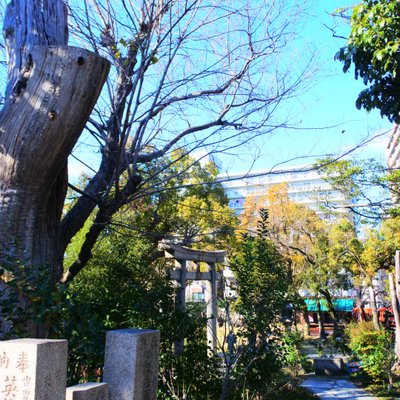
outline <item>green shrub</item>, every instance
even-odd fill
[[[268,236],[269,227],[267,210],[261,209],[256,235],[243,234],[238,242],[234,252],[230,257],[230,267],[236,277],[238,298],[233,305],[234,311],[241,316],[243,324],[236,333],[238,341],[241,345],[237,346],[235,362],[230,373],[229,388],[221,399],[232,400],[250,398],[264,399],[273,398],[281,386],[283,381],[292,380],[292,376],[287,377],[287,373],[295,364],[297,369],[299,355],[294,345],[295,337],[285,336],[285,330],[281,322],[281,318],[290,300],[288,296],[288,287],[289,283],[287,265],[279,250]],[[284,371],[286,362],[288,366]]]
[[[282,353],[282,363],[285,368],[285,370],[294,382],[297,382],[299,375],[307,371],[309,368],[307,361],[307,357],[300,352],[300,347],[304,339],[300,331],[287,329],[284,334],[282,338],[281,355]]]
[[[352,341],[357,341],[357,338],[361,337],[368,332],[374,332],[375,330],[373,323],[372,324],[372,321],[365,322],[367,321],[362,321],[358,322],[352,322],[347,325],[345,329],[345,334],[348,338],[350,343]]]
[[[63,285],[52,285],[48,274],[45,268],[39,268],[37,272],[28,266],[16,264],[6,280],[4,272],[0,277],[7,281],[7,289],[0,298],[0,319],[9,327],[6,331],[0,333],[3,340],[16,338],[31,337],[30,326],[34,324],[39,329],[42,336],[51,339],[68,339],[68,384],[72,385],[83,381],[100,379],[103,360],[106,328],[101,317],[102,304],[98,302],[87,302],[80,299]]]
[[[359,322],[349,324],[345,331],[349,339],[349,347],[357,356],[361,361],[364,372],[375,382],[392,382],[392,374],[391,369],[395,360],[394,345],[391,333],[384,330],[374,330],[372,322]]]

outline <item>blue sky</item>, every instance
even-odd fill
[[[265,138],[242,149],[239,157],[224,157],[218,158],[224,172],[236,172],[249,170],[269,169],[278,164],[287,166],[305,164],[312,161],[316,156],[346,152],[374,134],[390,130],[392,125],[386,120],[381,118],[378,111],[368,113],[355,107],[356,96],[364,87],[361,81],[355,80],[353,72],[343,74],[341,62],[334,61],[335,52],[346,43],[343,39],[333,37],[332,32],[325,25],[337,29],[337,34],[346,35],[350,29],[344,25],[335,26],[336,22],[327,14],[338,8],[353,4],[353,1],[329,0],[315,0],[301,35],[309,50],[315,50],[316,61],[319,65],[319,70],[313,79],[314,83],[310,89],[288,106],[287,112],[292,115],[292,124],[299,129],[281,130],[269,138]],[[387,139],[381,136],[351,155],[352,157],[384,159],[384,150]]]

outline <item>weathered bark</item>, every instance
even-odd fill
[[[0,116],[0,262],[13,262],[18,260],[26,264],[48,268],[54,282],[61,277],[63,250],[60,245],[60,223],[67,185],[67,158],[80,135],[96,102],[109,71],[109,63],[99,56],[86,50],[67,46],[67,11],[64,3],[59,0],[23,0],[11,2],[7,9],[4,28],[9,67],[6,102]]]
[[[28,55],[33,46],[67,45],[68,41],[67,16],[67,8],[64,2],[59,0],[19,0],[17,1],[11,1],[7,7],[4,20],[3,33],[6,45],[8,72],[8,77],[6,93],[10,96],[24,66]]]
[[[30,53],[29,64],[24,71],[30,73],[26,81],[26,88],[13,95],[0,114],[0,239],[3,247],[11,250],[12,254],[32,265],[45,264],[57,266],[56,276],[60,273],[60,263],[62,255],[57,253],[58,229],[66,187],[66,160],[81,132],[100,91],[98,82],[104,80],[107,70],[107,63],[85,50],[64,46],[34,47]]]

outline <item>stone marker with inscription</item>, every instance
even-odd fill
[[[26,339],[18,339],[0,342],[0,400],[64,400],[67,374],[67,359],[68,345],[66,340]]]
[[[109,386],[109,394],[110,400],[155,400],[157,391],[159,356],[159,347],[160,335],[159,331],[134,329],[125,329],[107,332],[106,340],[105,359],[103,379]]]

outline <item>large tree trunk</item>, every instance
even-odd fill
[[[371,285],[368,287],[370,300],[372,316],[374,326],[376,330],[379,330],[380,329],[378,313],[378,309],[377,309],[375,293],[372,282],[371,281]]]
[[[317,296],[316,300],[317,308],[318,323],[319,331],[319,339],[323,340],[327,338],[326,333],[324,327],[324,322],[323,318],[322,309],[320,302],[320,300]]]
[[[332,297],[328,290],[322,290],[321,288],[320,292],[324,297],[327,302],[328,310],[333,322],[333,338],[337,338],[339,336],[340,332],[337,313],[334,306]]]
[[[397,249],[395,256],[395,273],[389,274],[389,283],[391,299],[393,313],[395,324],[395,352],[397,359],[397,363],[399,363],[400,357],[400,296],[400,253]]]
[[[308,337],[310,334],[310,314],[307,309],[307,306],[306,306],[303,313],[304,317],[304,324],[303,331]]]
[[[400,360],[400,319],[399,300],[397,296],[396,289],[395,280],[392,273],[390,273],[389,276],[389,283],[391,300],[393,313],[395,324],[395,352],[398,360]]]
[[[0,262],[12,264],[18,261],[29,265],[47,267],[54,283],[62,276],[62,249],[60,245],[60,222],[67,186],[67,158],[80,135],[101,91],[109,70],[109,63],[98,55],[83,49],[68,46],[67,11],[65,4],[60,0],[20,0],[11,2],[7,8],[3,32],[5,37],[8,60],[8,80],[5,105],[0,114]]]
[[[360,287],[355,290],[357,290],[356,307],[360,309],[360,311],[358,314],[358,319],[361,323],[361,321],[366,321],[367,319],[363,298],[363,289],[364,288]]]

